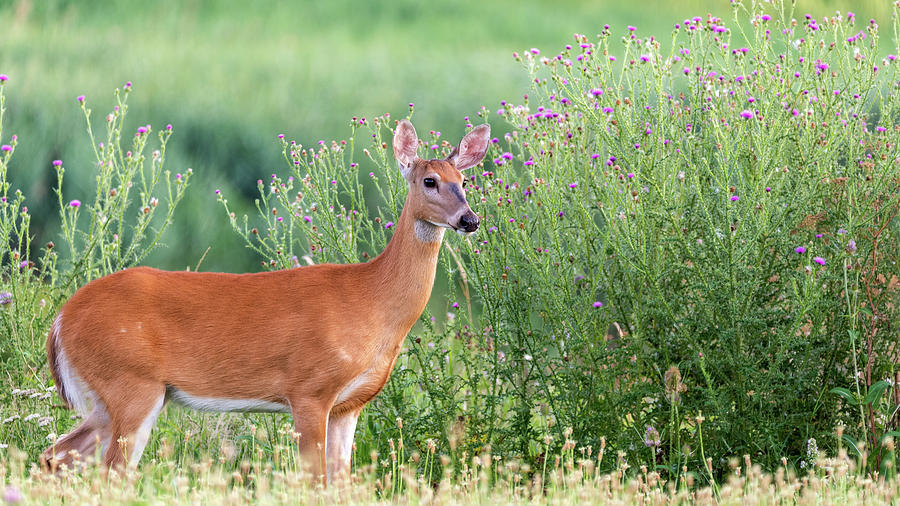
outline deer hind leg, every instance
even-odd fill
[[[110,445],[106,451],[105,462],[108,468],[117,468],[125,465],[136,466],[140,459],[156,421],[165,402],[165,385],[148,382],[122,381],[118,383],[117,392],[103,395],[108,404],[112,429]]]
[[[328,420],[326,444],[327,481],[332,482],[350,477],[350,471],[351,457],[355,432],[360,410],[356,409],[339,415],[332,413]]]
[[[90,415],[77,427],[71,432],[61,437],[50,447],[43,452],[40,459],[43,468],[53,472],[57,471],[61,465],[65,465],[72,469],[77,455],[81,462],[86,462],[86,459],[100,455],[109,447],[111,434],[111,426],[108,413],[102,403],[97,402]]]

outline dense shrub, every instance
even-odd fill
[[[442,265],[456,291],[446,319],[438,301],[413,334],[388,386],[365,417],[359,445],[377,445],[396,417],[404,418],[420,449],[433,437],[459,461],[490,446],[495,454],[523,456],[541,466],[548,446],[557,448],[571,438],[580,446],[612,446],[626,462],[702,471],[705,458],[720,471],[730,457],[746,454],[772,469],[786,456],[793,465],[807,465],[810,451],[863,441],[880,453],[881,437],[896,428],[896,353],[898,286],[898,166],[897,87],[900,81],[896,56],[881,53],[879,26],[839,14],[821,20],[756,7],[736,7],[734,23],[707,15],[677,23],[667,52],[653,36],[604,28],[597,38],[578,34],[562,51],[543,57],[536,48],[515,56],[533,77],[533,88],[521,103],[501,102],[496,114],[480,110],[477,121],[504,121],[512,130],[496,140],[484,168],[470,175],[468,199],[483,218],[483,228],[470,239],[449,238]],[[291,175],[260,182],[261,230],[232,216],[232,223],[273,269],[311,262],[364,260],[382,249],[401,208],[405,186],[387,149],[394,120],[354,118],[352,140],[305,148],[282,140]],[[451,145],[434,131],[419,153],[424,158],[444,156]],[[353,160],[353,144],[363,131],[371,139],[362,161]],[[363,180],[370,180],[381,200],[367,202]],[[838,424],[845,424],[843,444],[833,436]]]

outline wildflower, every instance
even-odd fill
[[[799,254],[803,254],[806,252],[806,248],[802,246],[799,246],[794,249],[795,253]]]
[[[847,243],[846,248],[846,252],[852,253],[856,251],[857,250],[857,246],[854,239],[853,241],[852,239]]]
[[[0,145],[0,150],[7,152],[12,151],[12,147],[9,145],[2,145],[1,147]]]
[[[571,189],[577,188],[578,184],[577,182],[573,182],[568,185]]]
[[[592,305],[592,307],[596,308],[600,308],[603,307],[603,303],[600,301],[595,301]]]
[[[11,292],[9,292],[3,291],[5,292],[0,292],[0,305],[7,305],[11,303],[13,299],[13,296]]]
[[[83,95],[79,95],[76,99],[79,103],[83,103],[85,99],[85,96]]]
[[[677,367],[673,365],[664,373],[664,382],[666,394],[670,401],[674,403],[680,401],[680,394],[686,391],[687,387],[681,380],[682,378],[680,371]]]
[[[76,199],[74,199],[70,201],[68,205],[73,208],[79,208],[81,205],[81,201]]]
[[[17,504],[23,501],[23,495],[17,488],[12,485],[6,487],[3,495],[3,499],[5,503],[10,504]],[[4,80],[5,75],[0,75],[0,83]]]
[[[137,135],[139,135],[147,133],[147,128],[143,126],[137,128]]]
[[[392,221],[388,221],[385,225],[385,229],[389,229],[394,226],[394,223]]]
[[[658,447],[661,445],[660,434],[655,428],[651,426],[647,426],[644,437],[644,442],[645,446],[650,447]]]
[[[455,302],[450,306],[455,309],[459,307],[459,304],[456,302]]]
[[[732,195],[730,198],[731,201],[738,201],[740,197],[736,195]]]
[[[813,258],[813,261],[818,264],[824,266],[826,263],[825,259],[821,257],[817,256]]]
[[[4,84],[9,78],[6,74],[0,74],[0,84]]]
[[[745,119],[751,119],[754,117],[754,113],[752,111],[748,110],[745,110],[741,111],[740,116]]]
[[[52,165],[58,167],[62,165],[62,161],[60,160],[54,160],[52,163]]]

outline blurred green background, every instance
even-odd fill
[[[34,217],[33,230],[38,245],[55,238],[57,224],[52,159],[63,159],[67,168],[66,199],[91,197],[93,163],[83,117],[74,97],[86,94],[96,133],[104,132],[104,116],[113,106],[113,90],[130,80],[134,83],[129,112],[130,127],[151,123],[157,132],[169,122],[175,126],[166,166],[175,173],[192,166],[196,176],[162,248],[144,263],[167,269],[193,267],[207,250],[201,269],[231,271],[260,270],[258,260],[229,229],[222,208],[216,202],[214,190],[221,187],[238,213],[248,210],[256,193],[256,180],[283,167],[278,133],[307,145],[349,135],[349,118],[390,112],[395,119],[406,115],[409,101],[416,104],[414,120],[421,134],[435,128],[454,143],[463,134],[463,116],[474,115],[483,104],[494,110],[501,99],[518,100],[528,89],[528,76],[510,54],[533,47],[553,55],[577,33],[595,35],[608,23],[615,33],[624,33],[627,25],[637,26],[639,36],[655,35],[666,45],[674,22],[709,13],[730,20],[733,11],[728,0],[616,1],[535,0],[355,1],[344,0],[251,2],[219,0],[152,1],[0,0],[0,72],[9,75],[4,144],[14,132],[20,139],[10,168],[13,185],[23,190]],[[799,1],[796,17],[808,12],[819,18],[849,9],[863,22],[871,17],[886,25],[891,3],[884,0],[841,2]]]

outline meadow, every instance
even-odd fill
[[[18,86],[13,71],[0,75],[0,225],[2,360],[5,374],[0,411],[0,483],[9,502],[60,502],[66,494],[81,502],[317,501],[492,502],[847,502],[892,500],[898,490],[894,442],[900,421],[897,305],[900,301],[900,167],[898,109],[900,23],[897,6],[871,7],[874,16],[778,3],[737,2],[670,18],[652,32],[640,25],[586,20],[593,27],[541,45],[540,34],[505,32],[501,8],[496,29],[467,37],[455,58],[399,58],[388,48],[369,61],[371,75],[396,65],[407,71],[406,89],[357,75],[365,94],[337,84],[323,89],[356,97],[310,101],[311,92],[268,88],[295,84],[298,74],[247,77],[227,72],[210,76],[230,98],[200,89],[187,107],[181,76],[160,94],[173,121],[147,113],[141,86],[122,78],[108,106],[87,92],[56,101],[41,86]],[[356,434],[353,483],[313,491],[297,470],[288,416],[200,414],[169,408],[164,412],[139,469],[105,475],[84,455],[84,466],[50,477],[34,468],[38,452],[77,422],[55,396],[42,345],[57,308],[80,284],[137,263],[208,270],[238,249],[249,253],[253,269],[290,269],[304,262],[359,262],[374,257],[389,240],[407,189],[388,148],[396,119],[410,116],[419,128],[422,157],[445,156],[464,130],[489,121],[496,135],[483,165],[467,172],[469,202],[484,224],[474,237],[446,237],[433,301],[408,339],[387,387],[363,413]],[[442,107],[434,106],[426,83],[470,52],[492,71],[474,90],[462,82],[445,87]],[[62,13],[75,19],[61,33],[101,20],[62,2],[51,9],[31,5],[17,29],[20,52],[38,20]],[[15,102],[38,103],[46,121],[61,123],[40,157],[23,139],[42,114],[24,113]],[[353,38],[381,16],[403,17],[404,3],[394,11],[357,12],[332,44],[367,44]],[[180,42],[203,54],[203,35],[217,30],[213,4],[189,4],[206,28]],[[327,125],[339,102],[357,108],[329,131],[295,132],[297,109],[309,114],[302,123]],[[252,94],[286,100],[243,117]],[[511,77],[505,82],[494,56],[472,48],[502,46]],[[79,127],[57,119],[65,101],[81,112]],[[247,141],[245,153],[237,139],[271,128],[269,145]],[[195,235],[198,228],[228,232],[230,243]],[[126,19],[125,4],[114,4],[102,19]],[[460,22],[433,25],[433,34],[456,33]],[[188,147],[175,148],[181,123],[188,125]],[[250,37],[243,56],[282,58],[255,51]],[[159,18],[162,26],[183,26],[183,17]],[[225,169],[215,175],[190,159]],[[305,18],[335,14],[306,9]],[[46,222],[31,221],[43,205]],[[3,7],[21,13],[26,1]],[[43,200],[34,188],[53,188]],[[116,27],[124,35],[135,18]]]

